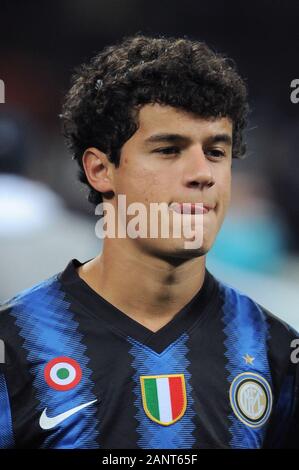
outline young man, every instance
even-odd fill
[[[298,366],[291,359],[292,345],[298,336],[291,328],[245,295],[215,279],[205,266],[205,257],[212,245],[224,219],[230,199],[232,159],[244,155],[243,133],[248,110],[246,88],[231,62],[210,50],[204,43],[183,39],[134,36],[106,49],[78,71],[66,99],[62,115],[67,142],[80,167],[80,179],[90,187],[89,199],[93,204],[105,203],[114,209],[117,228],[125,226],[133,217],[120,218],[119,196],[126,196],[126,209],[137,202],[145,209],[140,225],[150,222],[151,204],[162,203],[167,207],[160,224],[169,216],[171,229],[178,219],[183,226],[190,220],[194,236],[200,233],[200,242],[187,247],[185,232],[179,237],[150,237],[146,226],[146,236],[109,236],[105,238],[102,251],[96,258],[84,263],[73,259],[63,272],[15,297],[4,305],[0,316],[1,336],[5,345],[6,358],[0,377],[0,447],[168,449],[298,447]]]

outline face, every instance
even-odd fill
[[[176,238],[139,238],[130,241],[143,249],[161,256],[187,258],[204,255],[211,247],[220,228],[227,210],[230,198],[232,153],[232,122],[227,118],[208,120],[172,107],[155,104],[146,104],[139,112],[139,128],[122,148],[119,168],[112,167],[115,201],[118,195],[126,195],[126,205],[136,202],[144,203],[150,214],[150,203],[166,203],[169,208],[169,213],[174,213],[169,206],[179,211],[183,209],[182,203],[203,203],[204,207],[202,234],[203,238],[200,248],[185,249],[186,237]],[[170,229],[174,220],[170,215]],[[195,216],[191,215],[192,223]],[[147,222],[151,222],[148,215]]]

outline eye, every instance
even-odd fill
[[[168,147],[160,148],[153,151],[159,153],[166,155],[170,155],[177,154],[180,152],[180,149],[181,148],[172,146],[173,147]]]
[[[205,153],[207,156],[218,159],[225,157],[225,152],[223,150],[212,148],[214,149],[208,149]]]

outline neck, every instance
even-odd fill
[[[205,257],[203,256],[187,260],[170,259],[165,260],[136,249],[128,249],[127,245],[119,240],[105,239],[102,253],[91,261],[80,267],[78,271],[80,277],[94,290],[113,305],[135,320],[153,331],[156,331],[171,320],[192,298],[203,285],[205,270]]]

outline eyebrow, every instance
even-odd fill
[[[164,133],[160,134],[155,134],[151,136],[144,141],[146,144],[163,142],[178,143],[188,143],[192,140],[188,137],[180,134],[171,134]],[[208,144],[223,143],[232,146],[232,139],[230,135],[226,133],[222,133],[211,136],[207,140]]]
[[[209,143],[222,143],[226,144],[230,146],[232,145],[232,138],[229,134],[225,133],[219,133],[221,134],[217,134],[207,139]]]

